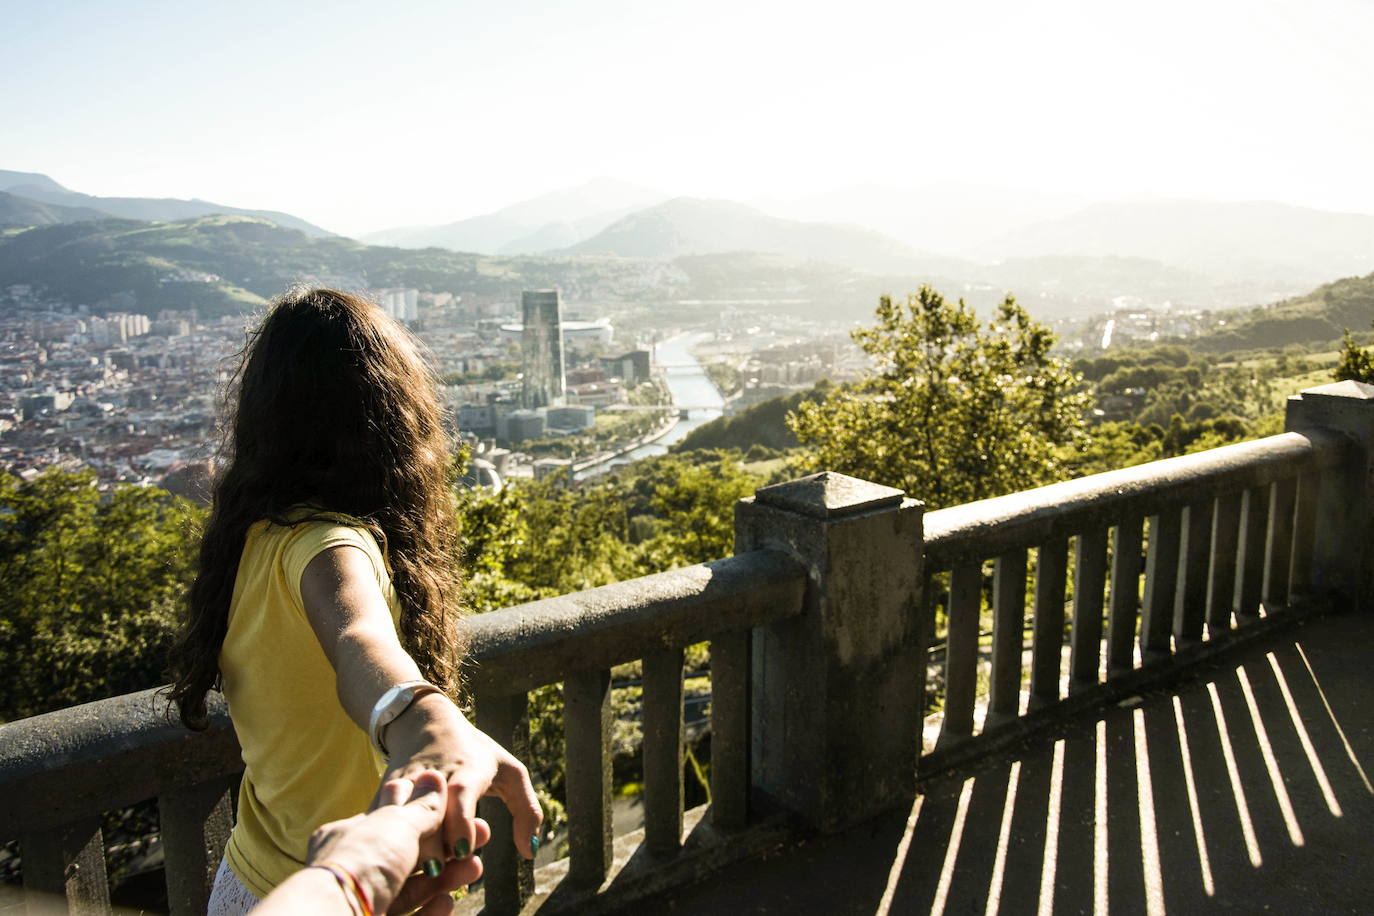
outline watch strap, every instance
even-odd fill
[[[369,719],[368,735],[371,742],[384,758],[389,758],[389,752],[384,743],[382,736],[386,726],[397,718],[420,696],[430,693],[443,693],[438,687],[426,681],[417,680],[400,683],[389,688],[375,703]]]

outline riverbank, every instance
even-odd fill
[[[573,460],[571,467],[575,479],[579,480],[597,476],[610,470],[613,462],[637,450],[653,444],[671,434],[682,421],[676,412],[669,414],[669,419],[659,427],[610,451],[602,452],[588,458]]]
[[[692,429],[723,415],[725,402],[719,390],[710,379],[702,365],[690,351],[701,341],[711,336],[708,332],[686,332],[660,342],[656,347],[656,374],[667,390],[669,400],[677,409],[668,412],[663,422],[648,433],[592,455],[571,459],[568,464],[574,480],[587,480],[639,459],[667,453],[670,446],[682,440]],[[514,473],[515,477],[534,476],[531,463],[523,465],[528,471]]]

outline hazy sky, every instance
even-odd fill
[[[101,195],[199,197],[238,206],[284,210],[339,232],[358,233],[399,225],[449,222],[604,174],[676,193],[734,198],[795,197],[860,182],[915,186],[951,181],[1082,192],[1099,197],[1186,196],[1279,200],[1325,208],[1374,212],[1373,1],[1354,0],[1156,0],[1152,3],[942,0],[763,2],[752,0],[510,0],[258,2],[0,0],[0,168],[44,172],[73,189]]]

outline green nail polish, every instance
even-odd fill
[[[454,850],[455,856],[460,859],[468,857],[471,853],[470,842],[465,838],[461,838],[455,842]]]
[[[443,868],[442,864],[437,859],[431,858],[424,862],[422,867],[424,872],[428,877],[433,878],[438,877]]]
[[[537,834],[531,836],[530,844],[532,855],[537,854],[540,844],[540,840]]]

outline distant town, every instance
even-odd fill
[[[665,366],[658,347],[684,329],[640,327],[620,334],[611,319],[567,310],[556,291],[528,291],[520,301],[423,292],[407,288],[370,290],[369,295],[393,317],[410,327],[429,349],[458,433],[468,442],[471,460],[463,480],[470,485],[499,486],[506,479],[570,471],[582,476],[638,455],[654,442],[676,441],[674,429],[811,386],[823,378],[839,383],[854,378],[865,364],[846,327],[761,311],[758,303],[692,303],[694,315],[710,304],[716,320],[693,326],[692,352]],[[194,310],[163,310],[153,315],[43,303],[26,284],[4,289],[0,314],[0,466],[27,480],[49,467],[93,469],[100,487],[123,483],[160,486],[182,495],[202,499],[216,440],[218,402],[251,318],[241,315],[205,320]],[[1204,313],[1162,309],[1123,299],[1101,316],[1053,322],[1065,352],[1080,352],[1196,334]],[[684,403],[673,377],[687,373],[716,392],[721,406]]]

